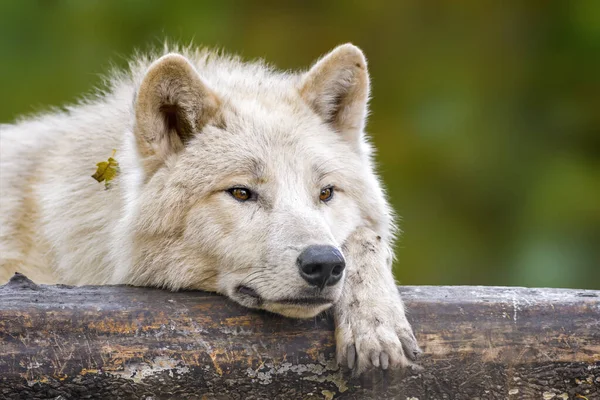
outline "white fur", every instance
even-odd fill
[[[345,44],[332,51],[306,73],[278,73],[261,62],[249,63],[205,50],[165,49],[164,54],[136,57],[127,73],[115,73],[108,81],[108,89],[74,107],[25,119],[13,125],[0,125],[0,283],[18,271],[41,283],[92,284],[124,283],[177,289],[186,288],[217,291],[248,307],[262,308],[293,317],[311,317],[335,304],[339,360],[361,372],[370,366],[408,365],[419,351],[391,274],[394,227],[392,214],[373,168],[370,148],[364,132],[369,88],[366,60],[359,48]],[[296,260],[302,250],[312,244],[331,245],[341,249],[347,261],[346,278],[318,294],[331,300],[329,304],[311,306],[283,304],[279,299],[317,295],[299,275]],[[91,178],[97,163],[107,159],[115,148],[121,171],[108,190]],[[225,191],[234,186],[245,186],[259,194],[256,201],[238,202]],[[326,205],[319,200],[319,191],[327,185],[335,185],[334,197]],[[260,297],[260,301],[237,292],[241,284],[252,288]],[[171,109],[177,124],[164,122]]]

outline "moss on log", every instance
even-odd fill
[[[0,398],[5,399],[320,399],[578,399],[600,399],[600,291],[583,290],[476,287],[400,287],[415,333],[425,353],[420,371],[373,371],[357,378],[348,371],[337,367],[334,359],[333,322],[327,314],[310,320],[295,320],[245,309],[218,295],[191,291],[174,293],[155,289],[120,286],[82,287],[38,285],[17,274],[8,284],[0,287]]]

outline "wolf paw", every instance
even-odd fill
[[[385,370],[389,368],[408,367],[415,369],[421,369],[414,363],[422,352],[417,343],[411,327],[402,310],[390,313],[377,313],[368,308],[365,313],[344,314],[337,322],[336,331],[337,362],[341,365],[347,365],[356,376],[373,367]]]

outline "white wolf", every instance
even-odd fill
[[[395,285],[392,270],[394,227],[393,216],[371,162],[372,152],[364,132],[369,94],[369,79],[365,57],[360,49],[347,43],[334,49],[305,73],[278,73],[262,63],[245,63],[238,59],[206,50],[166,49],[164,55],[136,57],[127,73],[115,73],[108,81],[108,89],[74,107],[1,126],[0,183],[0,283],[18,271],[41,283],[146,285],[172,289],[188,288],[219,292],[247,307],[263,309],[292,317],[309,318],[333,306],[338,360],[359,373],[370,367],[407,366],[420,352]],[[91,178],[97,163],[107,159],[114,151],[120,170],[108,188]]]

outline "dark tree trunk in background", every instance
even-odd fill
[[[482,287],[400,287],[415,333],[426,354],[421,361],[423,371],[375,371],[354,379],[349,371],[338,369],[334,361],[333,322],[326,316],[308,320],[295,320],[245,309],[220,296],[199,292],[173,293],[156,289],[110,286],[96,287],[38,286],[19,274],[7,284],[0,287],[0,399],[264,399],[416,399],[574,399],[579,398],[600,399],[600,291],[583,290],[537,289]]]

